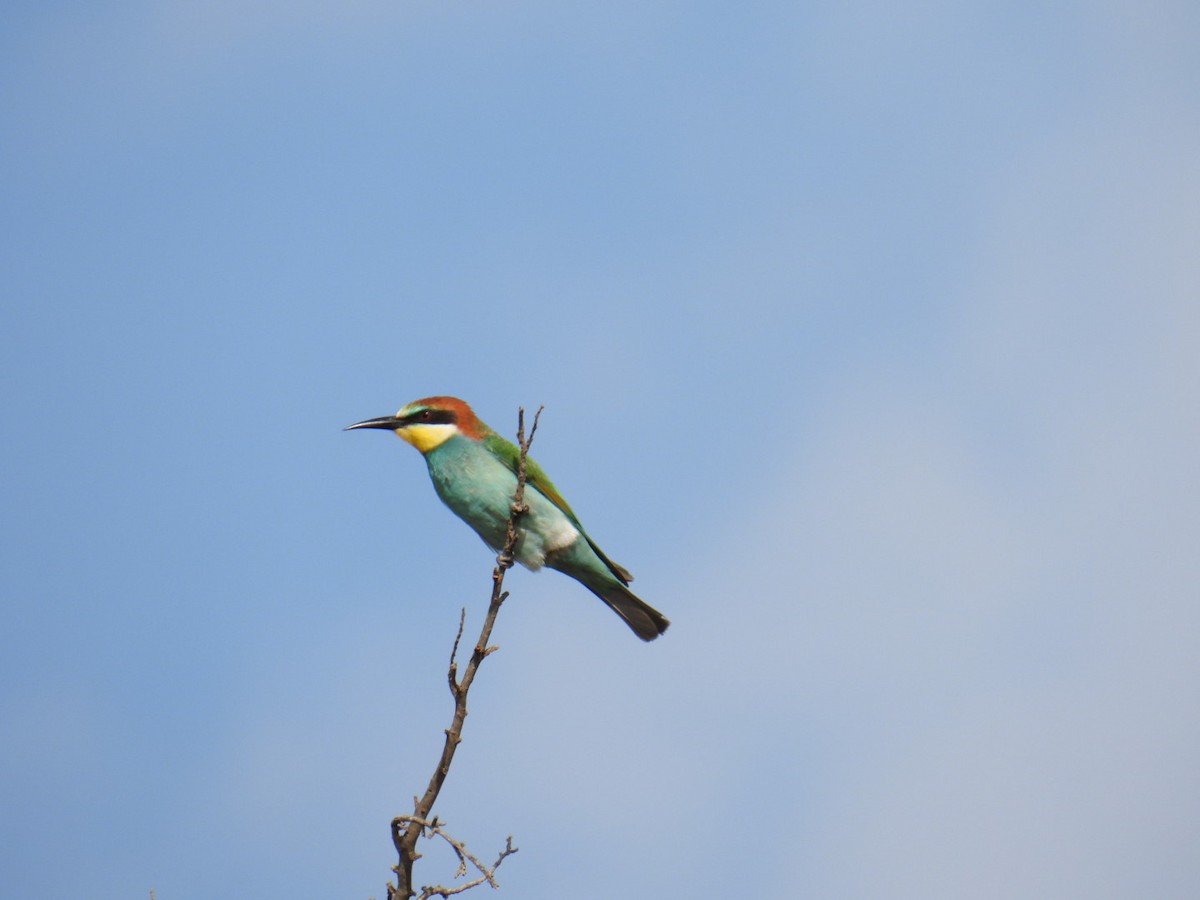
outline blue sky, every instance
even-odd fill
[[[586,591],[555,573],[516,572],[439,814],[484,857],[512,833],[521,851],[500,870],[504,896],[598,898],[727,892],[766,898],[1194,897],[1200,889],[1200,656],[1200,469],[1200,61],[1200,11],[1188,3],[1002,4],[414,3],[10,3],[0,33],[0,260],[3,477],[0,660],[0,895],[51,897],[80,882],[96,897],[382,897],[393,858],[386,823],[428,779],[450,711],[444,670],[460,607],[476,628],[487,602],[491,556],[436,500],[417,454],[388,435],[339,430],[433,392],[462,395],[498,430],[513,431],[517,406],[546,406],[535,452],[601,544],[675,624],[663,640],[644,646]],[[431,852],[417,879],[449,877]]]

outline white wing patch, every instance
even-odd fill
[[[572,545],[579,536],[579,531],[564,517],[557,523],[555,528],[547,533],[544,546],[547,553],[563,549]]]

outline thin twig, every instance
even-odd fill
[[[459,646],[465,625],[466,607],[460,609],[460,619],[450,658],[448,673],[448,681],[452,695],[457,696],[458,687],[458,683],[456,679],[457,669],[457,664],[456,659]]]

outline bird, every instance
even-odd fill
[[[408,403],[391,416],[371,418],[346,426],[343,430],[366,429],[390,430],[422,453],[437,495],[457,516],[471,527],[493,551],[499,552],[505,544],[517,478],[519,448],[487,426],[463,400],[449,396],[431,396]],[[518,521],[517,561],[534,572],[545,566],[574,578],[603,601],[644,641],[651,641],[667,630],[670,620],[630,591],[631,573],[607,557],[582,526],[578,518],[537,462],[527,457],[525,502],[529,509]]]

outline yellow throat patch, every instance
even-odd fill
[[[452,424],[413,424],[401,429],[396,429],[396,434],[424,454],[435,448],[453,436],[459,433],[458,428]]]

